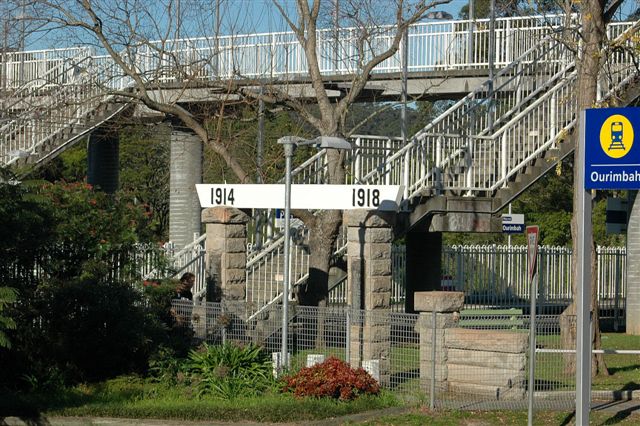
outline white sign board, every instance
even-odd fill
[[[515,233],[520,233],[524,232],[524,214],[502,214],[502,232],[510,234]]]
[[[402,187],[398,185],[314,185],[300,184],[291,186],[291,209],[332,210],[367,209],[393,211],[398,209],[402,196]],[[224,206],[239,208],[262,208],[269,209],[284,208],[285,184],[198,184],[196,188],[200,202],[202,208]]]

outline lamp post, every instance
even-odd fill
[[[279,372],[282,372],[288,364],[288,301],[290,289],[290,222],[291,200],[291,171],[292,158],[297,146],[311,145],[319,149],[334,149],[351,150],[351,144],[343,138],[326,136],[322,136],[309,140],[294,136],[284,136],[277,140],[278,144],[283,144],[285,159],[285,200],[284,223],[284,253],[282,307],[282,335],[280,365],[278,366]]]

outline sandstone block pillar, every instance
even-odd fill
[[[625,309],[626,311],[626,333],[632,335],[640,335],[640,262],[635,262],[640,256],[640,197],[638,197],[638,191],[630,191],[629,213],[627,231],[627,260],[626,277],[627,289]]]
[[[420,336],[420,388],[427,393],[430,392],[433,376],[435,378],[436,391],[446,391],[448,387],[447,379],[448,375],[447,362],[448,356],[445,341],[445,330],[456,326],[458,313],[464,305],[464,293],[457,292],[428,291],[430,292],[415,292],[414,297],[414,309],[421,315],[416,325],[416,331]],[[435,361],[435,377],[434,375],[434,359]],[[434,349],[434,336],[435,338],[435,352]]]
[[[226,308],[229,312],[241,318],[245,318],[246,288],[246,250],[247,236],[246,225],[250,217],[239,209],[225,207],[205,208],[202,213],[202,221],[206,227],[206,265],[209,277],[213,279],[216,289],[216,293],[220,294]]]
[[[359,366],[374,360],[379,367],[379,381],[384,385],[390,382],[390,324],[389,315],[391,304],[391,248],[394,238],[393,228],[396,216],[394,212],[383,212],[359,210],[345,212],[345,223],[347,227],[347,240],[348,298],[351,308],[363,311],[354,316],[350,332],[350,363],[354,366]]]

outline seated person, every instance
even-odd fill
[[[176,288],[177,299],[182,300],[193,300],[193,295],[191,291],[195,283],[195,275],[190,272],[185,272],[182,276],[178,285]]]

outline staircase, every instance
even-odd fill
[[[447,197],[486,197],[491,200],[491,213],[497,213],[575,149],[570,136],[576,124],[576,62],[573,52],[560,40],[551,34],[495,75],[493,81],[488,81],[459,101],[417,133],[407,145],[397,150],[374,167],[358,168],[366,148],[361,137],[351,141],[357,147],[350,160],[346,183],[404,185],[404,208],[409,211],[409,227],[417,224]],[[640,86],[638,69],[630,52],[619,48],[619,54],[613,55],[601,80],[600,95],[602,102],[614,97],[620,99],[625,92],[633,92],[635,96],[627,96],[627,104],[640,94],[636,92]],[[322,182],[325,151],[321,151],[294,170],[293,183]],[[633,46],[630,37],[640,26],[640,22],[611,24],[608,29],[608,38],[620,47]],[[257,256],[265,256],[266,250],[276,254],[282,243],[281,238]],[[279,301],[282,296],[281,291],[264,307]],[[338,244],[336,256],[344,250],[344,245]],[[300,255],[293,246],[294,257]],[[256,272],[248,269],[248,276]],[[300,283],[305,276],[296,278]]]
[[[91,56],[90,49],[81,49],[75,57],[58,60],[56,66],[23,85],[13,92],[6,94],[3,109],[6,121],[0,128],[0,165],[13,167],[20,174],[46,163],[97,128],[129,110],[132,104],[107,93],[105,76],[112,75],[113,64],[102,57]],[[108,81],[111,86],[115,81]]]
[[[517,49],[506,48],[498,62],[506,66],[423,128],[404,147],[400,139],[363,136],[352,138],[355,148],[350,154],[346,183],[362,184],[401,185],[405,188],[403,209],[409,214],[408,227],[417,224],[448,199],[454,197],[471,198],[483,197],[490,201],[490,214],[498,211],[574,149],[568,137],[575,125],[575,103],[576,61],[574,55],[544,18],[534,26],[535,19],[525,19],[518,25],[498,30],[498,39],[524,47]],[[131,90],[128,81],[109,58],[91,55],[89,50],[78,49],[70,56],[51,62],[50,69],[4,98],[0,129],[0,164],[4,166],[37,166],[46,162],[98,127],[119,116],[130,112],[132,105],[111,93]],[[260,289],[248,289],[250,315],[276,303],[283,295],[277,279],[283,242],[282,235],[275,235],[262,249],[249,254],[247,281],[259,282]],[[609,37],[621,48],[610,59],[600,83],[601,99],[620,94],[635,84],[639,74],[629,51],[635,47],[630,36],[639,23],[614,23],[608,29]],[[319,152],[297,168],[293,174],[293,183],[322,183],[326,174],[325,152]],[[464,54],[447,55],[447,63],[436,62],[422,65],[414,70],[425,72],[435,69],[472,69],[486,66],[478,54],[470,64]],[[292,256],[301,260],[292,263],[294,284],[305,281],[308,259],[305,243],[293,244]],[[162,72],[162,67],[154,67],[149,55],[139,55],[143,62],[135,65],[143,72]],[[451,31],[446,50],[466,39],[467,32]],[[394,59],[386,62],[383,71],[392,72]],[[186,51],[204,54],[205,50],[191,46]],[[248,45],[241,53],[253,52],[255,46]],[[338,257],[344,248],[341,242],[335,250]],[[252,61],[243,61],[243,66],[255,66]],[[478,31],[479,41],[488,33]],[[514,60],[511,52],[523,52]],[[556,17],[554,24],[560,24],[564,20]],[[253,75],[248,67],[244,75]],[[203,74],[202,78],[218,78]]]

